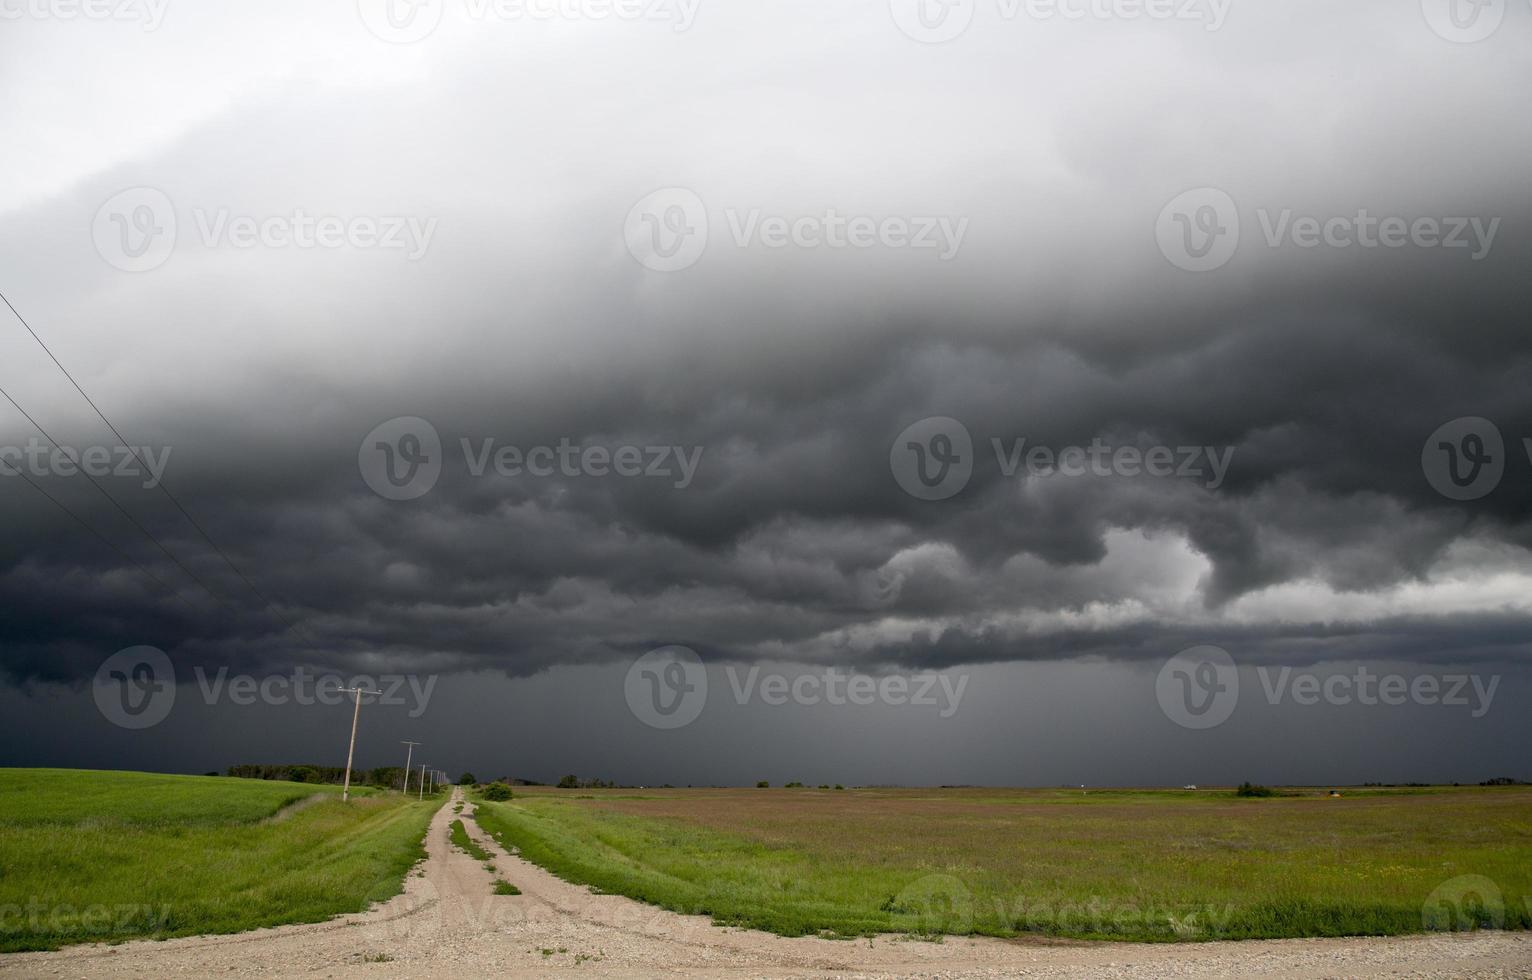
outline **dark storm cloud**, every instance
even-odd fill
[[[1033,64],[1008,60],[1005,38],[986,34],[938,52],[835,14],[825,30],[863,37],[850,48],[805,42],[801,74],[767,66],[769,86],[719,59],[757,49],[760,25],[722,11],[687,38],[642,37],[603,48],[609,69],[509,102],[485,93],[533,90],[571,56],[551,41],[511,58],[480,40],[396,53],[365,77],[290,88],[253,84],[169,127],[167,136],[9,206],[1,251],[9,293],[134,442],[174,447],[166,481],[273,605],[264,604],[154,489],[106,482],[223,601],[212,600],[75,477],[42,481],[176,589],[168,596],[12,477],[2,479],[6,534],[0,544],[0,667],[12,680],[85,678],[114,649],[152,643],[182,662],[278,669],[295,662],[530,673],[685,642],[712,657],[931,665],[1076,658],[1155,659],[1199,642],[1234,644],[1255,659],[1492,659],[1527,650],[1532,616],[1524,596],[1489,609],[1474,594],[1532,581],[1531,346],[1527,340],[1532,203],[1521,168],[1532,134],[1521,100],[1527,69],[1501,40],[1469,59],[1380,2],[1342,15],[1310,5],[1331,28],[1316,45],[1289,18],[1249,9],[1215,38],[1161,35],[1154,55],[1125,50],[1108,80],[1072,66],[1098,38],[1087,26]],[[623,249],[622,216],[650,189],[693,186],[712,209],[965,216],[971,224],[957,258],[734,248],[722,216],[701,264],[671,275],[644,270]],[[194,234],[197,207],[243,214],[401,214],[433,218],[439,228],[425,257],[203,247]],[[1257,209],[1346,216],[1364,207],[1383,215],[1499,218],[1493,249],[1479,262],[1458,251],[1265,248]],[[703,448],[695,478],[469,476],[460,442]],[[990,446],[1202,446],[1233,455],[1223,478],[1007,476]],[[87,231],[102,200],[140,184],[163,189],[181,210],[182,245],[164,268],[129,276],[99,260]],[[1204,184],[1228,189],[1243,213],[1242,251],[1226,269],[1200,274],[1173,269],[1153,244],[1156,214],[1179,191]],[[411,414],[431,420],[447,452],[442,480],[420,500],[387,501],[368,490],[356,464],[363,437],[382,421]],[[1421,449],[1437,425],[1467,415],[1497,422],[1510,460],[1500,487],[1481,500],[1447,501],[1422,474]],[[931,415],[960,419],[975,440],[974,478],[949,501],[914,500],[890,472],[889,450],[904,427]],[[6,385],[77,446],[106,434],[26,337],[6,339]],[[23,419],[0,414],[7,445],[32,436]],[[1346,78],[1325,77],[1330,55],[1366,64]],[[1060,72],[1046,99],[1020,96],[1047,71]]]

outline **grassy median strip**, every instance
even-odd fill
[[[319,921],[341,913],[359,911],[399,893],[408,870],[425,855],[422,838],[438,803],[408,801],[397,795],[355,790],[350,804],[341,804],[336,787],[228,778],[62,770],[0,770],[0,951],[50,949],[73,943],[233,932],[288,923]]]
[[[480,803],[478,820],[499,842],[564,879],[685,912],[786,935],[871,933],[1041,935],[1150,941],[1390,934],[1486,926],[1532,928],[1532,793],[1525,789],[1468,789],[1240,799],[1231,792],[1211,793],[990,790],[690,790],[596,792],[580,800],[551,790],[523,793],[512,803]]]
[[[461,819],[454,819],[450,825],[450,839],[452,844],[477,860],[487,862],[492,859],[492,854],[470,838]]]

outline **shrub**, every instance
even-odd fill
[[[770,786],[769,781],[761,780],[756,783],[756,788],[769,788]]]
[[[1240,784],[1236,791],[1236,796],[1241,797],[1271,797],[1275,795],[1274,791],[1270,788],[1262,785],[1253,784],[1247,781]]]
[[[464,786],[469,785],[473,785],[478,782],[477,778],[470,772],[465,772],[460,775],[457,783]]]
[[[486,786],[481,792],[485,800],[496,802],[508,801],[514,797],[511,787],[501,782],[495,782]]]
[[[578,788],[578,781],[575,775],[570,774],[562,777],[557,784],[557,788],[565,789],[570,788]]]

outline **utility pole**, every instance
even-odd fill
[[[406,765],[404,769],[404,777],[402,793],[407,794],[408,775],[410,770],[413,748],[421,743],[414,741],[402,740],[402,744],[409,746]]]
[[[341,688],[342,692],[354,693],[355,704],[343,788],[343,802],[348,801],[355,742],[361,699],[363,694],[377,694],[381,692],[364,690],[360,688],[347,689]]]
[[[425,764],[421,764],[421,775],[419,795],[419,800],[423,801],[424,788],[425,784],[425,772],[426,768]]]

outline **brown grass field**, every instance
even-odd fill
[[[1440,929],[1532,926],[1532,787],[1352,789],[1333,799],[1326,790],[1287,790],[1272,799],[1237,798],[1231,790],[795,789],[561,790],[537,787],[518,790],[515,801],[483,807],[480,821],[530,858],[566,878],[677,909],[787,934],[885,932],[1025,934],[1152,940],[1392,934]]]

